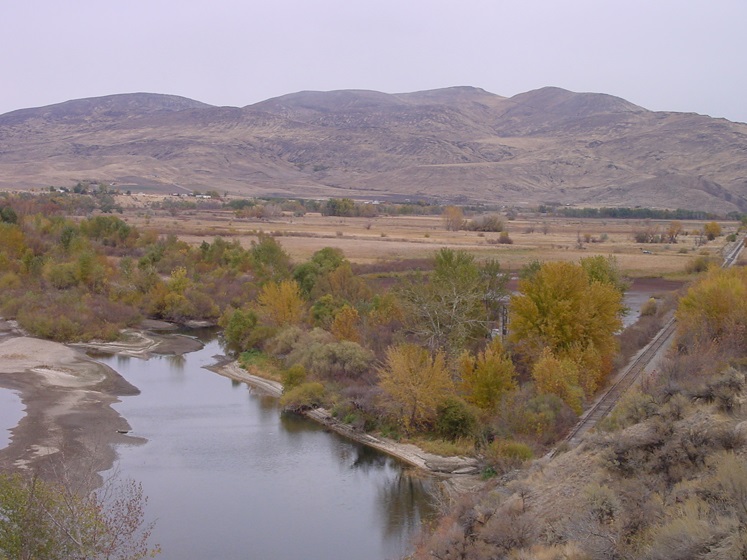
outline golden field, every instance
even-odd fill
[[[653,220],[556,218],[539,215],[520,215],[513,220],[503,219],[513,244],[496,244],[499,234],[468,231],[447,231],[441,216],[336,217],[310,213],[300,217],[285,215],[270,219],[239,219],[231,209],[199,210],[184,210],[176,214],[151,208],[146,194],[135,197],[120,197],[125,208],[123,219],[140,228],[156,230],[159,234],[173,234],[190,243],[197,244],[218,236],[238,241],[244,246],[250,245],[260,232],[273,235],[296,262],[305,260],[322,247],[329,246],[340,248],[351,262],[367,264],[385,261],[428,258],[439,248],[448,247],[467,250],[481,258],[497,259],[505,269],[516,270],[531,261],[566,260],[575,261],[583,257],[594,255],[614,256],[625,274],[631,277],[682,277],[688,262],[700,255],[719,257],[726,243],[725,235],[701,246],[696,246],[704,221],[682,221],[683,231],[676,244],[643,244],[634,242],[633,233],[645,227],[665,232],[670,222]],[[721,222],[724,235],[737,231],[738,222]]]

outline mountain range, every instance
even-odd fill
[[[294,93],[243,107],[218,107],[171,95],[135,93],[69,101],[40,108],[23,109],[0,115],[0,189],[21,189],[73,185],[79,181],[105,182],[132,191],[182,192],[212,189],[237,195],[317,198],[416,199],[455,203],[481,203],[530,206],[542,203],[593,206],[636,206],[706,210],[717,213],[747,212],[747,124],[688,113],[650,111],[617,97],[596,93],[576,93],[551,86],[505,98],[474,87],[456,87],[402,94],[357,90]]]

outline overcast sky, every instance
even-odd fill
[[[272,97],[304,90],[366,89],[395,93],[469,84],[506,97],[548,85],[579,91],[610,93],[652,110],[695,112],[747,123],[747,0],[265,0],[0,0],[0,113],[79,98],[139,91],[174,94],[216,105],[244,106]]]

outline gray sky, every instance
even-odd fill
[[[747,31],[747,0],[375,0],[208,0],[0,0],[0,113],[79,98],[139,91],[175,94],[216,105],[244,106],[272,97],[304,90],[367,89],[393,93],[469,84],[506,97],[548,85],[620,96],[647,109],[695,112],[747,123]]]

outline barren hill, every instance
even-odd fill
[[[397,197],[510,204],[546,203],[703,209],[716,212],[747,211],[747,125],[694,114],[652,112],[613,96],[545,88],[506,98],[470,86],[395,95],[369,91],[299,92],[241,108],[212,106],[180,97],[139,93],[78,100],[0,115],[0,187],[7,188],[69,186],[80,180],[104,181],[135,190],[215,189],[236,194],[312,197],[343,196],[374,198]]]

